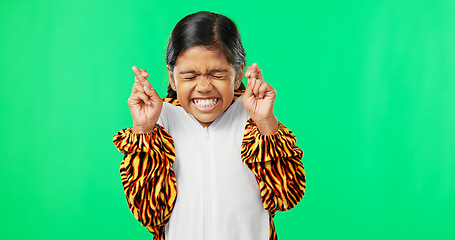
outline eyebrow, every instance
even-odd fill
[[[228,72],[228,70],[224,69],[214,69],[210,71],[211,73],[215,72],[219,73],[217,72]]]
[[[228,70],[226,69],[214,69],[209,71],[211,72],[209,73],[215,73],[228,72]],[[193,70],[188,70],[190,71],[181,71],[180,74],[194,74],[197,72]]]
[[[193,73],[197,73],[193,70],[189,70],[191,71],[181,71],[180,74],[186,74]]]

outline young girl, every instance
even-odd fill
[[[114,136],[114,144],[125,155],[120,168],[121,177],[129,207],[136,218],[159,240],[205,239],[258,240],[277,239],[272,218],[276,212],[291,209],[303,198],[306,182],[301,160],[303,153],[295,144],[296,139],[292,132],[277,121],[272,109],[277,94],[270,84],[263,81],[261,70],[256,63],[246,69],[245,75],[248,79],[247,88],[242,83],[243,71],[245,64],[245,54],[237,28],[231,20],[222,15],[209,12],[198,12],[187,16],[177,23],[170,37],[166,56],[169,78],[168,97],[162,100],[147,79],[148,73],[133,66],[136,79],[128,102],[133,120],[133,127],[122,130]]]

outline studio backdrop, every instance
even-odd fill
[[[276,89],[277,95],[274,111],[279,120],[293,131],[297,138],[297,145],[305,151],[303,161],[307,176],[306,196],[293,210],[277,213],[275,221],[279,240],[362,239],[455,239],[453,228],[455,212],[455,2],[450,0],[304,1],[183,1],[20,0],[0,2],[0,96],[1,156],[0,239],[152,239],[152,235],[136,221],[128,209],[120,178],[119,169],[122,156],[113,145],[112,136],[118,131],[133,125],[127,103],[134,79],[132,65],[146,69],[150,75],[149,80],[163,98],[167,85],[165,54],[168,38],[175,24],[185,15],[201,10],[214,11],[230,17],[238,25],[247,55],[247,65],[257,62],[264,73],[264,79]]]

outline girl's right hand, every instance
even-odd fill
[[[163,100],[161,99],[148,80],[147,81],[148,73],[143,69],[139,70],[135,65],[132,69],[136,76],[131,95],[128,100],[128,103],[133,120],[133,133],[144,133],[152,131],[160,115],[163,103]]]

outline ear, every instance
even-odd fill
[[[173,73],[172,73],[169,65],[167,65],[167,66],[169,81],[173,90],[176,91],[176,85]]]
[[[240,86],[242,82],[243,77],[244,67],[245,65],[242,63],[238,72],[237,73],[236,78],[234,84],[234,89],[237,90]]]

